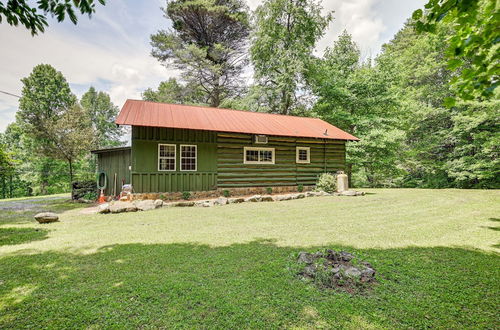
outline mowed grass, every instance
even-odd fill
[[[17,213],[18,219],[0,223],[0,230],[11,230],[0,238],[0,328],[283,328],[499,328],[498,308],[500,304],[500,276],[499,239],[500,191],[378,189],[363,197],[321,197],[275,203],[248,203],[210,208],[165,208],[154,211],[113,215],[87,215],[76,209],[62,213],[60,223],[39,226],[30,219],[31,214]],[[323,247],[352,251],[377,269],[379,282],[369,293],[354,296],[333,291],[322,291],[295,278],[286,268],[293,255],[302,250],[314,251]],[[30,239],[24,230],[39,233]]]

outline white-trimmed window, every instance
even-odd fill
[[[296,163],[310,163],[310,147],[296,147]]]
[[[158,144],[158,171],[176,171],[176,144]]]
[[[180,145],[180,170],[183,171],[196,171],[197,169],[197,146],[195,145]]]
[[[244,160],[243,158],[245,164],[275,164],[275,148],[269,148],[249,147],[244,147]]]

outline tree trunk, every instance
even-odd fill
[[[348,187],[351,188],[352,188],[352,165],[353,164],[349,163],[347,164],[346,165],[346,172],[348,173],[346,173],[348,177]]]
[[[49,182],[48,184],[48,180],[50,169],[50,162],[47,158],[43,160],[42,169],[40,175],[41,182],[40,183],[40,191],[41,195],[45,195],[48,193],[47,189]]]
[[[70,182],[71,194],[72,199],[73,197],[73,167],[72,160],[68,160],[69,170]]]

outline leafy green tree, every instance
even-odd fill
[[[32,35],[36,35],[39,32],[43,32],[48,25],[47,18],[49,14],[56,17],[58,22],[62,22],[68,16],[71,21],[76,24],[78,20],[76,14],[77,10],[81,14],[88,14],[89,18],[95,11],[95,4],[94,0],[40,0],[36,1],[36,6],[29,1],[23,0],[9,0],[0,2],[0,24],[5,19],[7,24],[15,26],[19,24],[23,25],[26,29],[30,30]],[[98,0],[103,6],[106,0]]]
[[[410,21],[402,30],[398,32],[393,40],[384,46],[381,54],[377,60],[380,67],[393,75],[391,91],[396,96],[403,115],[402,124],[406,134],[404,146],[405,156],[400,158],[399,166],[407,172],[402,181],[403,186],[437,188],[451,187],[464,188],[473,188],[477,187],[488,188],[498,187],[498,141],[499,137],[497,125],[499,114],[498,101],[460,102],[450,108],[443,107],[445,99],[454,97],[453,89],[450,85],[450,81],[460,74],[460,70],[450,70],[445,55],[450,36],[454,33],[453,26],[443,23],[437,26],[434,34],[418,34]]]
[[[261,86],[270,108],[273,113],[289,114],[299,103],[299,97],[300,91],[303,87],[304,73],[317,42],[323,35],[325,30],[332,18],[330,14],[325,16],[321,14],[322,8],[319,2],[315,0],[266,0],[255,12],[254,30],[252,34],[250,51],[252,63],[254,67],[254,76],[257,84]]]
[[[417,30],[436,33],[438,25],[447,24],[453,27],[453,33],[449,35],[446,55],[448,59],[448,66],[449,70],[461,69],[460,74],[455,77],[451,81],[462,99],[467,100],[482,98],[492,98],[495,94],[494,90],[498,86],[500,73],[500,53],[499,49],[500,29],[499,30],[500,14],[498,0],[429,0],[425,6],[425,11],[421,9],[416,10],[413,14]],[[454,105],[455,99],[450,97],[446,101],[449,106]]]
[[[28,77],[21,79],[23,84],[22,95],[19,101],[19,108],[16,114],[16,120],[25,139],[26,143],[24,146],[32,154],[36,154],[38,158],[36,163],[41,162],[37,167],[40,178],[40,189],[41,193],[47,193],[48,189],[53,161],[52,148],[54,142],[52,137],[49,133],[49,125],[60,119],[64,112],[76,103],[76,96],[72,93],[68,83],[62,74],[51,66],[46,64],[41,64],[34,67],[32,72]]]
[[[246,51],[246,46],[249,33],[249,21],[248,8],[243,0],[175,0],[167,2],[167,7],[164,11],[166,18],[172,20],[172,30],[162,30],[151,36],[152,55],[168,67],[173,67],[182,71],[184,80],[191,86],[199,86],[204,94],[206,103],[216,107],[227,97],[237,93],[241,85],[241,74],[247,62]]]
[[[91,120],[93,129],[96,135],[92,140],[94,141],[94,148],[99,148],[109,146],[118,146],[124,143],[120,140],[124,133],[124,129],[114,123],[119,111],[118,107],[112,103],[110,97],[107,93],[100,91],[98,92],[94,87],[90,87],[88,91],[83,95],[80,101],[81,106],[86,110]]]
[[[94,142],[95,134],[92,126],[92,122],[88,112],[78,104],[74,104],[69,108],[56,120],[49,122],[46,127],[47,131],[47,135],[51,143],[46,147],[53,157],[67,162],[68,165],[70,185],[73,181],[74,173],[74,164],[79,158],[89,151]]]
[[[325,120],[359,137],[361,141],[347,144],[347,172],[350,177],[354,177],[357,184],[375,186],[395,184],[393,179],[398,175],[397,161],[399,157],[404,135],[399,126],[397,107],[390,89],[389,77],[377,67],[372,67],[369,61],[363,64],[360,60],[360,50],[345,30],[332,47],[326,49],[323,58],[315,60],[308,73],[308,81],[314,94],[319,98],[313,108],[313,112]]]
[[[156,102],[180,104],[205,104],[205,98],[203,90],[201,90],[200,86],[195,84],[183,84],[179,82],[175,78],[171,78],[168,80],[160,83],[157,90],[150,88],[146,89],[142,94],[143,100]]]

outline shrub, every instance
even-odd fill
[[[160,194],[159,197],[159,199],[164,200],[166,200],[166,196],[164,194]]]
[[[272,194],[272,187],[267,187],[266,190],[267,194]]]
[[[304,188],[305,187],[301,184],[299,184],[297,188],[298,192],[303,192]]]
[[[229,198],[231,194],[229,190],[224,190],[223,192],[223,196],[227,198]]]
[[[316,189],[322,191],[330,193],[336,191],[336,176],[330,173],[322,173],[318,178],[316,185]]]
[[[89,201],[93,201],[97,200],[98,196],[97,192],[93,191],[89,192],[88,192],[83,195],[82,198]]]
[[[98,193],[97,184],[95,180],[90,180],[88,181],[77,181],[72,183],[72,191],[71,195],[73,200],[77,200],[82,198],[90,200],[92,200],[91,198],[87,198],[85,197],[88,193],[90,197],[94,193],[97,197]]]
[[[187,191],[185,191],[182,193],[182,197],[185,201],[186,200],[190,199],[191,195],[191,193]]]

